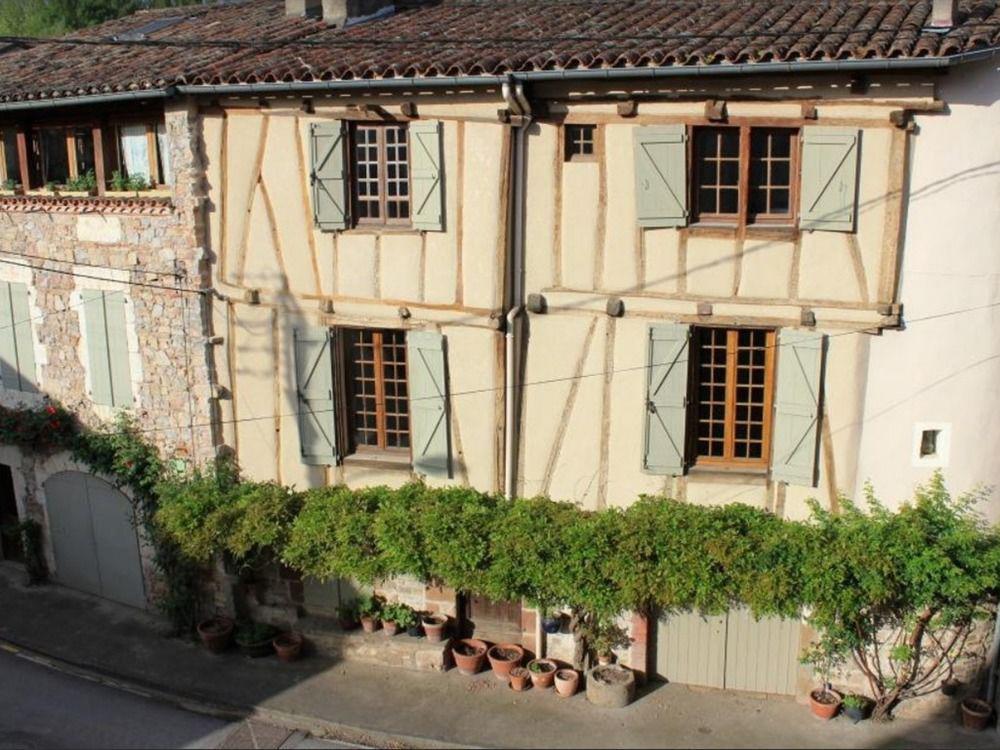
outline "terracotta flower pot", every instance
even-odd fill
[[[597,658],[598,665],[603,666],[611,665],[614,660],[614,656],[611,654],[599,654]]]
[[[532,660],[528,665],[528,669],[534,687],[541,689],[546,689],[552,686],[558,666],[554,661],[547,659],[542,658]]]
[[[235,625],[231,619],[224,617],[213,617],[199,623],[197,629],[202,642],[208,650],[214,653],[225,651],[230,645]]]
[[[474,675],[480,671],[486,658],[487,644],[479,639],[462,639],[452,645],[452,654],[459,672],[465,675]]]
[[[986,702],[976,698],[966,698],[961,702],[962,718],[963,726],[968,729],[979,731],[984,730],[989,724],[992,713],[992,707]]]
[[[810,707],[813,714],[819,718],[825,720],[832,719],[838,712],[841,706],[842,700],[842,696],[837,692],[831,689],[817,688],[810,693]]]
[[[425,616],[422,621],[424,632],[429,642],[436,643],[442,642],[444,638],[444,632],[448,623],[448,618],[444,615],[433,615]]]
[[[392,636],[396,635],[399,629],[398,624],[392,621],[383,621],[383,631],[386,636]]]
[[[300,657],[303,643],[303,638],[301,634],[293,632],[278,635],[273,641],[273,647],[280,661],[288,663],[295,661]]]
[[[528,670],[524,667],[517,666],[510,670],[510,683],[513,690],[520,692],[526,690],[531,683],[531,676]]]
[[[510,681],[510,673],[513,668],[519,666],[524,656],[524,650],[520,646],[513,644],[498,644],[489,649],[487,653],[494,675],[499,679],[506,681]]]
[[[373,633],[377,630],[379,622],[378,618],[367,616],[362,616],[360,619],[363,630],[367,633]]]
[[[338,624],[341,629],[346,631],[354,630],[358,626],[358,622],[352,618],[342,617],[338,616]]]
[[[953,678],[947,678],[941,681],[941,690],[942,694],[949,697],[956,695],[962,683],[958,680]]]
[[[573,669],[560,669],[555,674],[555,686],[557,694],[561,697],[571,697],[577,692],[579,681],[579,673]]]

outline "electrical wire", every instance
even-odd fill
[[[16,258],[27,258],[47,262],[54,262],[77,266],[123,272],[136,273],[153,276],[165,276],[176,277],[180,275],[176,270],[165,270],[161,271],[136,268],[129,268],[91,263],[82,261],[63,259],[17,252],[4,251],[0,250],[0,253]]]
[[[21,263],[0,257],[0,263],[42,272],[53,273],[74,277],[113,283],[126,284],[130,286],[163,290],[183,293],[203,295],[210,292],[210,289],[193,289],[185,287],[163,285],[137,281],[125,280],[90,275],[59,269],[45,268],[30,264]],[[116,270],[109,267],[108,270]],[[123,271],[127,269],[116,269]]]

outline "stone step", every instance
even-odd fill
[[[447,641],[439,643],[430,643],[425,637],[415,638],[402,632],[394,636],[388,636],[381,629],[370,635],[359,629],[348,631],[342,630],[333,619],[311,616],[299,618],[296,628],[320,654],[345,661],[361,662],[420,671],[444,671],[449,658]]]

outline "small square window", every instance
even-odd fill
[[[914,467],[931,468],[946,468],[949,464],[951,441],[951,427],[948,423],[930,422],[922,422],[914,425],[911,460]]]
[[[938,450],[937,446],[940,430],[934,429],[926,429],[922,431],[919,450],[919,457],[924,458],[933,457],[937,455]]]
[[[591,160],[595,159],[595,141],[596,125],[565,125],[565,149],[564,153],[565,161]]]

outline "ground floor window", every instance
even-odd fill
[[[691,384],[693,409],[689,409],[690,426],[689,432],[692,436],[693,463],[697,465],[725,465],[766,468],[770,454],[776,333],[771,329],[734,329],[706,327],[694,329],[692,340],[692,373]]]
[[[342,329],[342,340],[348,428],[351,451],[360,453],[375,451],[408,451],[410,446],[410,428],[407,374],[406,340],[404,331],[372,329]]]

